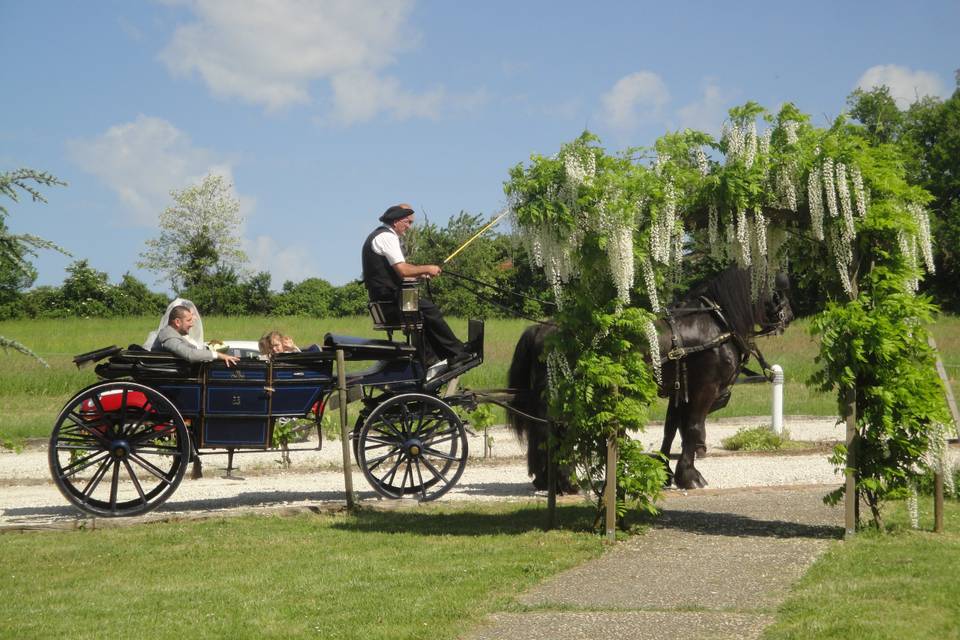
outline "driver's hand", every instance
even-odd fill
[[[440,275],[442,270],[438,265],[426,265],[427,272],[426,275],[428,277],[435,277]]]

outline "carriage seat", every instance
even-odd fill
[[[345,359],[352,360],[387,360],[414,357],[417,351],[415,347],[409,344],[394,342],[389,340],[373,339],[359,337],[338,335],[327,333],[324,340],[324,349],[332,351],[343,350]]]
[[[404,281],[400,294],[399,304],[396,299],[389,299],[373,300],[368,303],[368,309],[373,321],[374,329],[386,331],[391,340],[393,332],[399,330],[408,335],[412,332],[422,329],[422,318],[419,311],[419,291],[416,286],[416,280]]]

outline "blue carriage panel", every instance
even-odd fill
[[[218,383],[230,381],[266,381],[267,377],[267,370],[266,363],[259,362],[247,363],[242,363],[239,365],[231,368],[218,366],[212,366],[209,371],[208,380],[211,383]]]
[[[268,422],[266,418],[208,417],[204,420],[203,431],[203,446],[267,446]]]
[[[267,390],[260,386],[224,385],[226,386],[208,386],[206,397],[206,414],[258,414],[267,415],[268,403],[269,398]]]
[[[421,368],[418,362],[406,359],[400,360],[385,360],[377,362],[367,369],[347,374],[347,386],[361,385],[366,386],[380,386],[390,384],[417,382],[422,378]]]
[[[275,381],[313,383],[324,384],[333,382],[332,367],[328,367],[324,370],[313,368],[306,369],[282,367],[276,367],[273,371],[273,377]]]
[[[315,403],[322,399],[322,395],[331,389],[330,385],[320,386],[315,385],[307,386],[289,386],[277,384],[273,393],[271,409],[273,415],[300,416],[307,414],[312,408]]]
[[[201,387],[198,383],[193,385],[155,385],[154,387],[171,401],[179,410],[183,415],[196,415],[200,413],[201,393]]]

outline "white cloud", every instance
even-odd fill
[[[420,94],[404,89],[396,78],[382,75],[383,70],[394,63],[397,55],[417,45],[418,36],[407,24],[414,0],[210,0],[186,0],[186,4],[196,17],[196,21],[178,27],[160,57],[173,73],[180,75],[198,74],[214,94],[226,98],[238,98],[273,110],[312,102],[311,85],[319,80],[329,82],[332,96],[332,121],[347,124],[369,120],[384,112],[395,118],[437,117],[443,107],[458,107],[458,99],[447,95],[441,87]]]
[[[641,124],[657,121],[661,116],[663,108],[670,100],[670,94],[663,81],[657,74],[649,71],[639,71],[626,76],[617,81],[611,90],[601,97],[602,107],[600,117],[608,125],[618,130],[629,131]]]
[[[932,96],[945,97],[947,92],[945,84],[936,73],[920,70],[911,70],[908,66],[892,65],[878,65],[870,68],[860,77],[856,84],[856,88],[868,90],[874,87],[885,85],[890,88],[891,94],[896,100],[900,107],[904,107],[925,96]]]
[[[232,183],[232,163],[226,155],[195,146],[186,134],[164,119],[140,115],[132,122],[112,126],[104,133],[91,139],[77,139],[68,142],[68,153],[72,160],[87,172],[93,174],[114,191],[127,208],[134,223],[150,226],[154,226],[160,213],[171,204],[170,191],[198,182],[209,173],[222,175]],[[253,199],[234,194],[241,201],[241,213],[250,213],[255,205]]]
[[[680,108],[678,114],[680,128],[687,128],[700,130],[715,135],[719,135],[723,121],[727,118],[727,112],[734,94],[723,91],[714,81],[708,79],[704,83],[703,92],[700,98]]]
[[[320,270],[313,260],[314,253],[299,245],[279,245],[273,237],[261,235],[250,241],[244,240],[244,250],[247,254],[250,261],[250,269],[255,272],[266,271],[271,273],[271,288],[278,290],[286,280],[298,282],[310,277],[314,277]]]

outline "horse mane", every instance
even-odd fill
[[[725,317],[735,333],[748,340],[753,332],[756,322],[761,319],[763,306],[760,300],[753,300],[751,292],[751,275],[749,271],[734,264],[728,267],[723,271],[694,285],[677,306],[686,306],[697,302],[700,297],[705,297],[720,306]]]

